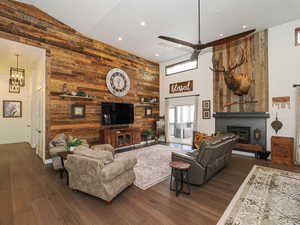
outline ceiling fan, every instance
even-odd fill
[[[201,15],[200,0],[198,0],[198,37],[199,39],[198,44],[195,44],[185,41],[170,37],[164,36],[159,36],[158,38],[165,40],[182,45],[190,47],[194,49],[194,52],[192,53],[191,60],[195,60],[198,59],[199,53],[200,55],[201,50],[209,47],[212,47],[236,40],[246,36],[254,32],[255,32],[256,29],[249,30],[244,32],[240,33],[227,37],[217,40],[211,42],[205,43],[202,44],[201,39],[200,31],[201,25]]]

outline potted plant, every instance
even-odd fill
[[[86,97],[87,96],[86,92],[82,90],[78,90],[77,92],[77,96]]]
[[[151,130],[147,129],[143,131],[142,134],[143,137],[146,142],[148,142],[150,140],[154,137],[154,132]]]
[[[75,147],[82,145],[83,141],[77,138],[75,138],[71,136],[68,137],[66,143],[67,141],[66,150],[68,151],[72,151],[74,150],[74,146]]]

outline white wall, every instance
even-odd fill
[[[6,59],[1,57],[0,60],[0,144],[14,143],[23,142],[30,142],[31,137],[30,126],[31,116],[30,118],[31,112],[30,104],[31,100],[31,71],[27,68],[25,68],[25,87],[21,87],[20,94],[9,93],[9,89],[10,65],[15,67],[15,62],[11,63],[6,61]],[[22,118],[3,118],[3,100],[13,100],[22,101]]]
[[[160,114],[164,116],[165,110],[165,97],[171,97],[187,95],[193,95],[198,94],[200,95],[199,99],[200,99],[198,112],[199,116],[198,126],[199,126],[198,130],[205,133],[210,134],[215,133],[215,125],[214,118],[207,120],[202,120],[202,100],[211,100],[211,104],[213,101],[213,73],[208,69],[211,64],[212,52],[209,52],[199,56],[198,69],[175,74],[169,76],[165,76],[165,66],[188,59],[186,58],[191,56],[189,55],[180,59],[165,62],[160,64]],[[189,80],[193,80],[193,92],[189,92],[177,94],[169,94],[169,84]],[[184,102],[184,98],[179,99]]]
[[[294,32],[295,28],[300,27],[300,19],[289,23],[274,27],[269,29],[269,42],[268,46],[269,56],[269,109],[271,118],[268,121],[267,148],[270,149],[270,145],[271,137],[276,135],[275,131],[271,127],[271,122],[276,118],[276,112],[278,112],[278,119],[283,122],[283,128],[278,132],[278,136],[285,136],[294,137],[296,136],[295,117],[295,88],[292,87],[293,84],[300,84],[300,46],[295,47]],[[272,97],[279,97],[282,96],[291,96],[291,109],[278,109],[272,107]]]

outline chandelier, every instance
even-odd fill
[[[25,85],[25,69],[23,69],[19,68],[18,62],[19,54],[16,54],[17,60],[17,67],[11,67],[10,70],[10,79],[9,81],[11,86],[16,87],[24,87]]]

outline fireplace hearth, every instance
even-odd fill
[[[256,113],[244,112],[239,113],[235,112],[234,113],[228,112],[220,112],[213,115],[215,118],[215,128],[216,132],[220,131],[221,132],[231,132],[236,134],[240,136],[239,143],[242,144],[261,145],[266,150],[266,139],[267,129],[266,122],[268,117],[269,119],[269,114],[262,112],[263,113],[254,112]],[[261,138],[256,141],[254,133],[255,129],[259,129],[261,132]],[[239,150],[244,150],[242,149],[236,149]]]

